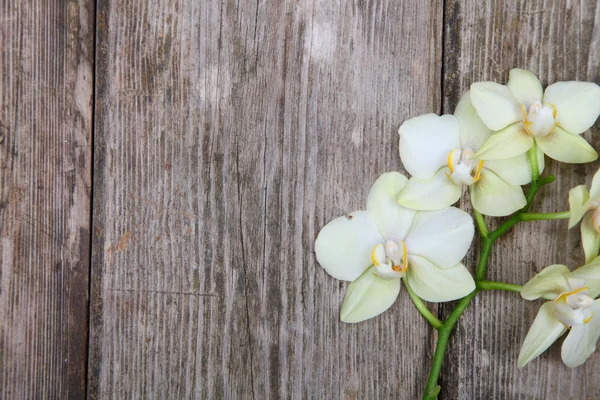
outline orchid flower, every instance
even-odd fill
[[[580,185],[570,190],[569,195],[570,216],[569,223],[569,230],[574,226],[583,218],[581,226],[582,244],[586,258],[586,263],[597,257],[600,247],[600,170],[595,173],[589,192],[585,185]]]
[[[405,188],[400,194],[398,202],[405,207],[420,210],[435,210],[450,206],[460,198],[463,186],[469,186],[473,207],[480,213],[491,216],[505,216],[513,213],[526,205],[526,199],[520,186],[531,182],[531,167],[526,154],[521,154],[509,159],[485,161],[474,155],[493,132],[483,124],[472,104],[468,91],[458,104],[454,115],[443,115],[427,114],[405,121],[399,129],[400,141],[399,147],[401,159],[405,168],[412,176]],[[543,154],[539,154],[538,161],[540,171],[544,168]]]
[[[541,297],[550,300],[542,305],[523,343],[518,360],[519,369],[524,366],[542,353],[553,343],[569,329],[569,333],[563,343],[561,354],[563,362],[568,366],[572,368],[583,364],[595,350],[597,341],[600,336],[600,299],[596,299],[600,293],[600,257],[572,272],[565,265],[552,265],[544,269],[523,287],[521,294],[524,299],[533,300]]]
[[[494,132],[474,156],[486,160],[505,159],[527,152],[534,144],[552,159],[567,163],[585,163],[597,159],[597,153],[580,135],[592,126],[600,114],[600,88],[596,83],[571,81],[567,82],[558,82],[548,86],[544,92],[538,78],[530,72],[522,69],[511,69],[507,86],[492,82],[478,82],[471,85],[471,97],[473,105],[484,124]]]
[[[408,179],[398,172],[388,172],[380,176],[371,188],[368,198],[366,211],[354,211],[350,215],[337,218],[325,225],[319,233],[315,243],[316,259],[329,275],[335,278],[352,282],[347,289],[341,311],[341,320],[345,322],[359,322],[373,317],[387,310],[394,302],[400,291],[400,278],[406,279],[416,294],[427,301],[437,302],[450,301],[464,297],[475,289],[474,280],[464,265],[460,263],[470,246],[474,233],[473,221],[467,213],[454,207],[436,211],[420,212],[402,207],[395,201]]]

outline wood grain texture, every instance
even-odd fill
[[[510,69],[516,67],[528,69],[537,75],[545,86],[556,81],[571,80],[600,81],[600,5],[596,0],[582,1],[526,1],[502,0],[487,2],[464,0],[450,0],[445,3],[444,111],[452,112],[460,97],[473,81],[488,80],[505,83]],[[560,341],[537,360],[519,371],[516,366],[520,346],[542,302],[526,302],[513,293],[499,292],[481,293],[462,319],[452,339],[442,377],[443,399],[600,399],[600,382],[597,372],[600,366],[600,355],[596,352],[584,366],[574,369],[565,368],[560,359]],[[574,268],[584,262],[578,227],[568,232],[566,221],[524,223],[498,242],[490,260],[488,278],[522,284],[549,264],[562,263]],[[592,175],[598,168],[599,162],[583,165],[564,165],[547,159],[547,172],[557,176],[556,183],[543,189],[532,209],[541,213],[568,210],[568,190],[579,184],[591,182]],[[600,125],[596,124],[585,136],[596,149],[600,148]],[[473,266],[477,255],[475,250],[469,257]]]
[[[312,244],[320,228],[331,219],[364,207],[369,187],[381,172],[398,169],[397,128],[402,120],[421,113],[439,111],[441,70],[441,2],[409,1],[310,1],[254,2],[178,0],[149,2],[98,1],[97,104],[96,114],[91,339],[88,395],[92,398],[417,398],[424,385],[430,354],[431,331],[403,293],[391,311],[364,324],[349,325],[339,322],[339,311],[346,284],[330,278],[315,261]]]
[[[91,151],[93,74],[93,1],[57,1],[0,1],[0,331],[0,399],[81,398],[85,395],[86,376],[88,292],[90,229]]]

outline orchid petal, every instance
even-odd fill
[[[586,131],[593,125],[600,114],[600,86],[591,82],[582,82],[570,81],[568,82],[557,82],[547,87],[543,99],[544,103],[552,103],[556,108],[556,118],[563,129],[572,134],[580,134]]]
[[[405,243],[409,254],[423,257],[441,268],[451,268],[460,262],[470,247],[474,233],[473,221],[469,214],[457,208],[452,207],[437,211],[424,211],[417,213],[412,225],[405,239]]]
[[[375,182],[370,190],[367,202],[367,210],[374,219],[380,232],[382,237],[386,240],[400,240],[404,238],[413,221],[416,211],[405,208],[398,204],[397,199],[408,181],[406,177],[398,172],[389,172],[381,175]]]
[[[588,209],[586,204],[589,199],[590,195],[585,185],[579,185],[569,191],[569,205],[570,215],[568,228],[570,229],[573,227],[581,220]]]
[[[349,323],[354,323],[363,321],[374,317],[384,312],[392,306],[399,294],[401,285],[400,279],[384,279],[380,278],[375,275],[376,267],[372,267],[367,270],[357,279],[349,285],[348,285],[341,310],[341,321]]]
[[[599,253],[600,243],[600,234],[596,230],[593,224],[593,214],[589,213],[583,220],[580,228],[582,240],[582,245],[584,252],[585,256],[586,264],[588,263],[597,257]]]
[[[463,264],[458,264],[450,268],[440,268],[421,256],[409,255],[408,262],[407,278],[412,289],[418,296],[427,301],[436,302],[442,302],[455,300],[463,297],[472,292],[475,288],[475,283],[472,276]]]
[[[571,273],[570,277],[576,279],[581,279],[585,281],[585,286],[589,288],[591,297],[597,297],[600,292],[600,257],[597,257],[585,262],[586,264],[578,268]]]
[[[508,159],[492,160],[485,161],[484,167],[493,171],[503,180],[507,183],[512,185],[519,186],[525,185],[531,182],[532,176],[531,167],[527,153],[524,153]],[[538,169],[541,175],[545,167],[544,153],[537,147],[538,157]]]
[[[558,126],[553,132],[546,136],[536,138],[536,142],[542,151],[551,158],[561,162],[578,164],[590,162],[595,160],[599,157],[597,153],[583,137],[570,133]]]
[[[539,298],[548,296],[553,298],[557,297],[560,293],[566,292],[571,290],[567,278],[570,277],[570,270],[564,265],[555,264],[557,265],[551,265],[545,268],[524,285],[521,291],[521,296],[527,300],[534,300]]]
[[[492,132],[483,122],[477,113],[476,109],[472,105],[469,90],[463,96],[456,107],[454,114],[458,119],[460,124],[460,140],[462,149],[470,149],[476,152],[492,133]]]
[[[420,210],[437,210],[448,207],[457,202],[462,194],[462,186],[458,186],[448,178],[449,170],[447,167],[439,170],[433,178],[429,179],[425,179],[411,178],[398,197],[398,203],[402,206],[413,209]]]
[[[502,180],[498,175],[484,167],[481,173],[481,179],[477,182],[470,186],[471,200],[473,207],[482,214],[490,216],[506,216],[511,214],[524,207],[528,203],[521,187],[509,184]]]
[[[422,179],[430,179],[443,166],[447,164],[447,157],[452,150],[460,148],[460,141],[459,136],[460,126],[458,120],[452,115],[438,116],[434,114],[425,114],[405,121],[399,129],[400,140],[399,144],[400,156],[405,169],[413,176]]]
[[[570,278],[582,279],[586,281],[590,279],[595,280],[600,280],[600,257],[595,257],[591,261],[580,267],[571,272]]]
[[[351,281],[357,278],[372,264],[371,257],[371,252],[374,247],[384,241],[380,234],[373,218],[365,211],[356,211],[347,216],[336,218],[323,227],[319,233],[315,242],[316,259],[329,275],[337,279]]]
[[[510,71],[507,86],[515,98],[520,104],[529,105],[542,101],[543,93],[543,88],[538,78],[532,73],[523,69],[515,68]]]
[[[471,101],[479,116],[487,127],[494,131],[498,131],[505,128],[509,125],[522,120],[522,113],[519,104],[512,94],[508,87],[494,82],[478,82],[472,84],[470,90]]]
[[[564,363],[569,367],[573,368],[583,364],[592,354],[596,349],[596,344],[600,336],[600,299],[596,299],[591,307],[593,315],[590,321],[586,324],[580,325],[576,325],[572,327],[563,344],[561,351],[561,356]]]
[[[595,199],[596,199],[600,198],[600,168],[594,175],[592,181],[592,183],[590,189],[590,198]]]
[[[475,154],[474,158],[489,160],[503,159],[515,157],[528,151],[533,145],[533,138],[523,128],[520,122],[511,125],[497,132],[493,133],[479,149]]]
[[[553,306],[553,302],[546,302],[540,308],[530,328],[521,348],[518,360],[518,367],[521,368],[540,355],[558,339],[566,330],[565,326],[554,316]]]

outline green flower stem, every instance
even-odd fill
[[[501,290],[517,292],[521,292],[522,286],[514,284],[506,283],[502,282],[490,281],[483,280],[476,283],[478,287],[483,290]]]
[[[454,326],[471,301],[480,290],[477,286],[475,290],[461,300],[438,330],[438,337],[430,373],[423,396],[423,400],[435,400],[439,391],[438,381],[449,338]],[[494,241],[503,233],[507,231],[513,226],[520,221],[516,214],[487,236],[482,238],[482,244],[479,261],[476,271],[476,281],[482,281],[485,277],[489,257]]]
[[[483,215],[479,212],[476,210],[474,210],[475,217],[478,227],[479,230],[482,237],[486,238],[489,232]]]
[[[460,300],[460,301],[438,331],[438,336],[430,374],[426,386],[423,396],[423,400],[435,400],[440,390],[440,386],[438,385],[438,381],[446,350],[449,338],[454,326],[473,298],[474,298],[480,289],[476,289],[465,297]]]
[[[407,279],[405,274],[403,278],[404,283],[411,299],[417,309],[430,324],[437,330],[442,326],[442,322],[435,316],[431,312],[423,302],[414,292],[410,286]]]
[[[552,175],[548,175],[547,177],[540,179],[537,164],[537,159],[536,144],[530,149],[528,154],[532,169],[532,181],[528,192],[526,196],[527,203],[525,207],[519,213],[526,213],[532,203],[533,199],[541,187],[545,185],[553,182],[556,178]]]
[[[482,242],[479,260],[476,270],[475,276],[475,280],[478,281],[483,280],[485,277],[487,266],[488,261],[492,248],[495,239],[490,239],[489,237],[483,239]],[[494,233],[495,231],[491,232]]]
[[[546,177],[538,180],[531,183],[530,188],[526,196],[527,201],[527,205],[520,211],[524,213],[528,210],[532,203],[533,199],[541,187],[547,184],[552,183],[556,179],[554,175],[550,175]]]
[[[480,281],[477,288],[472,292],[461,300],[438,330],[438,337],[430,375],[428,379],[423,397],[423,400],[435,400],[440,390],[438,381],[449,338],[455,325],[458,321],[460,317],[473,299],[481,289],[488,290],[496,289],[520,292],[522,287],[517,285],[499,282],[485,281]],[[487,257],[488,253],[485,258],[485,264],[487,264]]]
[[[530,163],[532,175],[532,182],[539,180],[540,175],[537,154],[537,145],[534,139],[533,144],[533,146],[529,149],[528,154],[528,158]]]
[[[547,220],[551,220],[570,219],[570,211],[563,211],[565,212],[545,213],[521,213],[521,221]]]
[[[435,400],[440,390],[438,382],[449,338],[452,331],[459,318],[479,291],[484,288],[480,285],[486,286],[492,283],[485,280],[488,262],[494,242],[518,223],[525,220],[522,215],[527,215],[527,212],[531,205],[535,196],[541,187],[556,180],[554,176],[550,176],[540,179],[537,161],[537,151],[534,143],[534,147],[529,152],[529,158],[532,169],[532,182],[526,196],[527,202],[526,206],[508,219],[494,230],[483,235],[485,231],[481,232],[481,226],[479,220],[478,223],[482,238],[481,243],[481,251],[475,275],[475,281],[478,282],[478,287],[468,295],[460,300],[449,316],[442,324],[438,331],[438,337],[430,373],[423,396],[423,400]],[[504,285],[505,288],[512,287],[507,290],[517,290],[517,285],[503,284],[494,281],[494,283]]]

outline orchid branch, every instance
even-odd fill
[[[423,302],[414,292],[409,284],[409,282],[404,275],[403,280],[409,295],[412,301],[417,309],[428,322],[438,331],[442,325],[442,322],[435,316],[431,312]]]
[[[446,350],[449,338],[454,326],[471,301],[480,290],[476,289],[460,301],[438,331],[439,331],[437,342],[432,364],[431,372],[429,376],[423,396],[423,400],[435,400],[440,390],[439,388],[438,381]]]
[[[578,164],[594,161],[599,156],[579,134],[589,128],[600,114],[600,86],[592,82],[563,82],[550,85],[543,92],[539,79],[529,71],[517,68],[510,71],[508,83],[505,87],[492,82],[474,82],[457,104],[453,115],[424,114],[404,121],[398,130],[402,165],[413,177],[408,178],[399,172],[385,172],[377,179],[369,192],[366,208],[335,219],[322,228],[315,240],[315,257],[328,274],[337,279],[349,281],[340,312],[340,320],[349,323],[361,322],[386,312],[398,297],[402,278],[414,306],[438,332],[432,363],[423,398],[435,400],[440,392],[439,377],[452,330],[472,300],[483,290],[501,290],[519,292],[523,298],[537,297],[562,299],[557,303],[546,303],[540,310],[523,344],[518,363],[520,368],[546,349],[549,339],[556,340],[566,329],[576,325],[592,335],[582,344],[577,330],[564,342],[562,356],[567,366],[574,367],[582,364],[589,355],[585,349],[595,347],[599,317],[591,317],[597,310],[599,300],[587,295],[584,276],[596,277],[600,262],[595,262],[600,246],[600,172],[595,175],[590,189],[581,184],[569,192],[570,211],[547,213],[530,212],[535,197],[543,186],[554,181],[554,176],[541,177],[540,157],[547,155],[557,161]],[[571,271],[564,265],[553,264],[524,286],[485,280],[494,242],[522,221],[557,220],[568,218],[570,227],[581,221],[582,245],[588,262],[578,271]],[[473,242],[474,218],[479,235],[479,258],[474,274],[462,262]],[[441,320],[427,308],[426,301],[438,302],[457,301],[445,320]],[[453,206],[461,196],[466,186],[470,190],[474,216]],[[486,223],[486,217],[505,217],[491,230]],[[522,117],[515,114],[515,104],[520,104]],[[528,181],[530,186],[524,195],[522,184]],[[569,288],[557,297],[555,291]],[[507,160],[495,164],[492,160]]]
[[[533,141],[533,146],[529,149],[528,153],[528,157],[531,168],[532,176],[532,182],[538,180],[540,176],[538,160],[537,153],[537,145],[535,141]]]
[[[519,285],[501,282],[483,280],[476,283],[478,287],[483,290],[501,290],[517,292],[521,292],[523,286]]]
[[[513,215],[494,230],[483,235],[480,228],[480,233],[482,237],[479,261],[476,269],[475,278],[478,287],[467,296],[461,299],[449,316],[442,324],[438,331],[439,332],[430,373],[423,396],[423,400],[435,400],[440,390],[438,381],[449,338],[455,325],[470,303],[480,290],[490,288],[499,289],[498,284],[503,285],[503,290],[520,291],[518,285],[505,284],[498,282],[490,282],[485,280],[489,258],[494,242],[500,237],[512,229],[515,225],[524,220],[522,215],[526,214],[540,188],[554,181],[555,177],[551,175],[540,179],[537,164],[537,151],[534,146],[529,152],[529,157],[532,167],[532,182],[526,195],[527,203],[525,207]]]
[[[571,212],[529,213],[535,197],[543,186],[554,181],[554,176],[540,177],[539,157],[543,153],[558,161],[579,164],[594,161],[599,157],[585,140],[577,140],[570,134],[583,132],[599,117],[600,108],[589,108],[590,98],[600,105],[600,86],[592,82],[563,82],[550,85],[542,93],[539,79],[528,70],[511,69],[508,84],[501,89],[499,84],[475,81],[457,105],[454,113],[461,129],[450,129],[461,141],[472,142],[472,137],[486,136],[485,140],[474,153],[469,147],[453,150],[447,155],[450,182],[470,186],[474,208],[478,211],[474,213],[480,236],[480,253],[475,275],[475,289],[458,303],[440,327],[431,370],[422,399],[434,400],[440,391],[438,381],[451,331],[472,300],[480,290],[506,290],[516,292],[527,291],[524,286],[485,280],[490,255],[495,241],[522,221],[569,219],[571,225],[580,221],[591,208],[597,209],[593,215],[586,216],[582,224],[582,240],[587,263],[575,276],[584,275],[593,269],[600,267],[600,263],[592,264],[600,246],[600,194],[591,200],[592,194],[600,193],[600,178],[594,177],[591,189],[579,186],[571,190],[569,197]],[[571,327],[574,316],[564,320],[552,309],[553,305],[547,302],[540,310],[524,343],[518,362],[520,368],[548,347],[548,331],[557,338],[564,332],[564,326]],[[506,159],[514,156],[515,145],[520,149],[530,146],[522,167],[511,166],[524,173],[528,163],[531,179],[523,207],[518,211],[506,200],[518,195],[523,205],[521,190],[496,181],[494,175],[487,175],[485,160]],[[416,139],[418,127],[433,136],[434,124],[425,117],[417,117],[400,128],[401,141],[410,142],[410,146],[422,148],[424,153],[429,150],[430,139]],[[590,354],[583,356],[574,335],[572,340],[564,342],[562,354],[563,360],[570,367],[581,365]],[[568,267],[553,264],[543,278],[554,275],[563,287]],[[514,127],[520,130],[520,135],[514,135],[512,129],[503,129],[517,120],[512,113],[515,103],[521,104],[522,124]],[[510,216],[495,229],[489,232],[483,215]],[[401,158],[417,172],[421,158],[404,155],[401,150]],[[570,117],[577,119],[578,113],[585,113],[590,124],[568,123]],[[581,298],[582,307],[588,309],[598,301],[589,296]],[[578,280],[565,296],[576,292],[583,287]],[[452,200],[460,193],[452,186],[447,197]],[[456,142],[447,141],[438,150],[446,149]],[[426,176],[434,166],[429,165],[420,172]],[[490,213],[487,207],[491,204],[498,209]],[[561,129],[557,129],[558,123],[557,114],[561,116]],[[421,205],[423,210],[431,208],[431,204]],[[594,349],[597,336],[595,332],[594,340],[590,347]],[[451,126],[451,117],[442,116]],[[472,159],[479,160],[476,170]],[[550,133],[560,140],[550,140]],[[568,100],[569,106],[563,106]]]
[[[564,212],[546,213],[521,213],[520,218],[521,216],[521,221],[547,220],[555,220],[570,219],[570,211],[562,211]]]
[[[474,209],[474,213],[478,228],[481,236],[485,238],[487,238],[489,231],[486,224],[484,217],[481,213]]]

